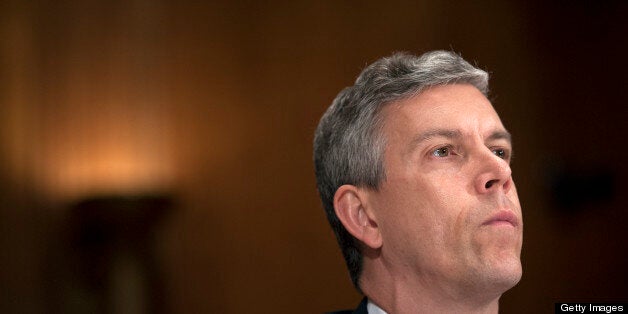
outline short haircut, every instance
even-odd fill
[[[391,56],[380,59],[365,68],[357,78],[354,85],[344,89],[339,93],[321,119],[315,133],[314,144],[314,163],[318,190],[329,222],[334,232],[343,254],[354,286],[361,292],[359,280],[362,269],[362,256],[359,242],[344,227],[335,213],[333,202],[334,194],[340,186],[347,184],[377,190],[379,186],[386,178],[386,172],[383,165],[383,156],[386,140],[381,133],[382,119],[380,112],[385,105],[417,95],[431,86],[451,84],[472,84],[486,96],[488,92],[488,73],[473,66],[456,53],[447,51],[432,51],[419,56],[402,53],[396,53]]]

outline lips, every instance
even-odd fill
[[[491,216],[490,218],[483,223],[483,225],[512,225],[510,226],[516,227],[519,225],[519,221],[517,217],[512,211],[506,210],[500,210],[500,211]]]

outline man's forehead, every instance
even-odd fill
[[[383,108],[383,119],[387,128],[397,129],[407,127],[412,129],[414,133],[423,133],[432,130],[443,130],[458,131],[462,133],[467,133],[474,128],[481,133],[492,133],[496,131],[507,132],[492,105],[484,95],[473,86],[464,84],[454,84],[433,87],[415,96],[392,103]]]

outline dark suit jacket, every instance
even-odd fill
[[[346,310],[333,312],[327,313],[330,314],[367,314],[367,305],[368,301],[366,297],[361,301],[361,302],[358,307],[354,310]]]

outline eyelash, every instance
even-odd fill
[[[508,149],[502,148],[491,148],[491,150],[494,154],[500,158],[508,161],[511,157],[511,153]],[[503,156],[497,155],[499,154],[495,151],[501,151],[502,154],[503,152]]]
[[[437,158],[442,158],[449,157],[453,152],[455,155],[455,151],[451,145],[445,145],[447,146],[442,146],[435,149],[431,150],[431,156]],[[491,152],[500,158],[509,161],[512,155],[510,150],[505,148],[498,147],[496,148],[490,148]]]
[[[437,158],[444,158],[449,156],[452,152],[455,153],[453,146],[449,145],[445,145],[447,146],[443,146],[433,149],[431,152],[431,156]],[[440,156],[439,152],[442,152],[443,154],[447,154],[444,156]]]

